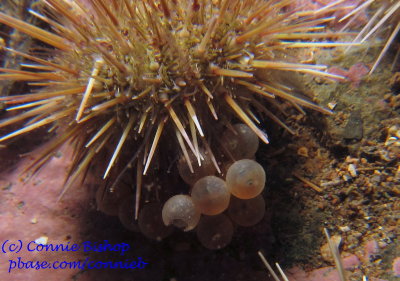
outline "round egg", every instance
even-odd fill
[[[198,180],[194,185],[191,192],[191,196],[195,204],[199,209],[202,214],[209,215],[216,215],[226,210],[229,204],[230,198],[230,193],[224,180],[215,176],[207,176]]]
[[[185,231],[193,230],[197,225],[199,221],[200,217],[200,212],[194,203],[191,197],[187,195],[175,195],[166,201],[163,207],[162,212],[162,217],[163,221],[166,226],[172,225]]]
[[[263,190],[265,185],[266,177],[265,172],[261,165],[256,162],[256,161],[248,159],[243,159],[233,163],[229,168],[227,172],[226,179],[226,183],[232,194],[238,198],[243,199],[248,199],[253,198],[260,194]]]

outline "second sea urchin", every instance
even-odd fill
[[[387,1],[381,1],[369,0],[363,2],[340,20],[343,20],[353,16],[353,20],[356,19],[359,14],[369,6],[375,6],[376,10],[362,29],[358,34],[354,41],[366,42],[373,34],[381,33],[385,34],[386,39],[383,40],[384,44],[370,71],[370,74],[374,72],[392,44],[394,45],[395,39],[399,33],[400,29],[400,2],[395,0]],[[400,51],[397,51],[396,57],[399,56]]]
[[[136,175],[136,217],[138,214],[142,175],[166,172],[180,154],[191,174],[208,160],[218,172],[227,159],[236,160],[221,140],[221,130],[234,131],[232,123],[243,122],[264,142],[268,142],[267,134],[258,126],[259,115],[268,117],[290,130],[272,112],[282,111],[281,102],[286,101],[299,109],[303,106],[325,113],[329,111],[304,98],[294,95],[282,77],[296,73],[303,73],[336,79],[341,77],[325,72],[327,67],[299,61],[299,52],[305,48],[332,47],[335,43],[314,41],[331,37],[324,30],[323,24],[333,18],[317,18],[313,15],[305,16],[288,8],[291,1],[220,0],[186,1],[82,0],[76,1],[45,0],[40,13],[29,11],[48,25],[51,32],[0,12],[0,22],[43,42],[36,52],[25,53],[4,46],[2,50],[23,57],[27,62],[18,69],[1,68],[0,80],[28,81],[34,92],[0,98],[10,115],[0,122],[0,128],[23,122],[19,129],[8,132],[0,138],[1,143],[45,126],[58,133],[46,146],[40,157],[35,160],[30,168],[34,173],[65,143],[72,142],[75,148],[74,160],[64,191],[81,175],[85,174],[90,167],[106,162],[102,176],[113,189],[127,169],[134,168]]]

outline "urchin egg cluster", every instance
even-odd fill
[[[254,147],[258,148],[258,138],[245,124],[235,124],[233,132],[227,130],[221,135],[230,137],[230,143],[235,145],[226,146],[226,153],[233,155],[244,155],[236,161],[226,163],[226,172],[219,176],[215,176],[216,170],[210,170],[208,175],[203,175],[204,169],[201,174],[196,173],[192,174],[191,181],[184,181],[190,185],[190,195],[181,194],[173,196],[166,201],[161,211],[162,222],[167,227],[172,225],[185,231],[196,229],[198,240],[208,249],[219,249],[229,245],[234,233],[234,226],[242,226],[247,227],[255,225],[263,219],[266,208],[264,199],[261,194],[265,187],[266,175],[261,165],[254,160],[256,151]],[[149,218],[142,217],[146,221],[151,220],[155,225],[151,228],[161,232],[156,235],[153,231],[148,237],[159,239],[168,233],[167,228],[160,228],[160,219],[156,222]],[[180,169],[179,174],[183,179],[188,178],[188,171]],[[245,145],[252,142],[254,146]],[[158,209],[158,217],[161,209]],[[245,156],[251,159],[242,158]]]
[[[122,205],[121,200],[125,198],[123,188],[116,192],[121,178],[130,168],[136,172],[135,216],[138,217],[143,175],[165,173],[180,155],[177,165],[184,181],[183,170],[190,172],[189,179],[213,174],[212,169],[221,174],[230,161],[243,158],[242,151],[232,152],[229,133],[236,132],[232,125],[239,121],[265,143],[269,142],[266,133],[259,128],[260,118],[266,116],[291,131],[273,112],[284,111],[279,104],[284,100],[299,108],[305,106],[327,114],[331,112],[308,100],[294,95],[281,77],[293,73],[306,73],[331,79],[339,76],[325,72],[326,66],[299,62],[299,50],[334,45],[311,41],[328,36],[321,25],[332,18],[316,18],[288,10],[289,1],[267,0],[180,1],[90,0],[46,0],[41,12],[30,12],[50,26],[50,32],[0,12],[0,22],[16,29],[52,47],[45,53],[25,53],[6,47],[2,50],[24,58],[30,64],[24,64],[22,69],[1,68],[0,80],[28,81],[35,91],[31,93],[0,98],[10,113],[9,117],[0,121],[0,129],[15,124],[22,124],[20,128],[0,137],[1,143],[48,125],[57,133],[30,167],[34,173],[64,144],[72,142],[75,149],[75,156],[64,191],[81,175],[85,175],[90,167],[105,163],[102,178],[107,179],[106,188],[99,192],[99,201],[106,213],[117,214],[116,205]],[[245,143],[255,152],[254,140]],[[227,133],[221,138],[222,130]]]

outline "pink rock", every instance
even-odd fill
[[[289,280],[294,281],[340,281],[340,279],[338,271],[333,267],[324,267],[307,273],[297,267],[287,271],[287,276]]]
[[[63,186],[68,167],[71,162],[67,155],[71,155],[71,148],[65,147],[62,152],[62,156],[58,158],[54,157],[43,168],[40,173],[24,184],[20,179],[20,172],[32,161],[27,159],[20,161],[17,170],[0,173],[0,179],[12,184],[10,189],[0,191],[0,243],[6,246],[21,240],[23,244],[22,249],[17,253],[8,250],[4,253],[0,253],[0,280],[9,280],[18,281],[29,280],[33,281],[50,280],[69,280],[78,273],[79,269],[64,269],[60,270],[50,269],[15,269],[8,273],[12,261],[18,262],[18,257],[22,261],[45,262],[52,263],[56,261],[74,261],[86,259],[83,251],[29,251],[27,247],[28,243],[42,237],[48,237],[48,243],[54,244],[81,243],[81,230],[80,226],[83,215],[88,208],[88,202],[92,196],[86,186],[73,186],[60,201],[57,201]],[[10,241],[4,244],[6,240]]]
[[[305,271],[298,267],[294,267],[285,271],[285,273],[289,279],[290,280],[297,281],[304,280],[307,278],[307,274]]]
[[[393,270],[392,268],[394,276],[399,277],[400,277],[400,257],[398,257],[394,259],[393,264]]]
[[[360,265],[361,263],[359,259],[356,255],[353,254],[344,258],[343,259],[343,266],[346,270],[350,270],[354,269]]]
[[[378,254],[379,252],[379,247],[378,243],[374,240],[369,240],[364,246],[364,256],[363,258],[364,262],[369,262],[372,256]]]

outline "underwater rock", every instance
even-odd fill
[[[352,112],[349,118],[348,122],[343,131],[342,135],[343,139],[350,140],[354,140],[358,141],[362,139],[363,135],[363,123],[360,111],[356,111]]]

